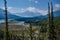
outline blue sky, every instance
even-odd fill
[[[7,0],[8,10],[9,12],[14,13],[16,14],[16,12],[18,16],[20,14],[18,13],[23,13],[27,11],[33,12],[40,13],[43,15],[46,15],[47,13],[48,4],[46,4],[50,1],[48,0]],[[53,2],[54,8],[55,11],[60,9],[60,0],[49,0]],[[4,9],[4,1],[2,0],[0,0],[0,8]]]

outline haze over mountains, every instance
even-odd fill
[[[21,20],[19,19],[23,20],[26,19],[24,20],[28,19],[32,19],[30,18],[34,19],[45,18],[48,16],[46,15],[42,15],[39,13],[33,13],[28,11],[24,13],[21,13],[20,16],[16,15],[15,15],[12,13],[8,12],[8,19],[17,19]],[[0,20],[5,18],[5,14],[3,9],[0,9]],[[54,12],[55,17],[56,16],[60,16],[60,10],[58,10]],[[25,16],[25,17],[24,18],[24,16]],[[29,17],[26,17],[27,16]]]
[[[15,15],[14,15],[9,12],[8,13],[8,19],[14,19],[19,17]],[[0,19],[4,19],[5,18],[5,14],[3,9],[0,9]]]
[[[27,11],[28,12],[18,14],[21,16],[15,15],[13,14],[15,13],[12,13],[8,12],[8,19],[12,19],[21,18],[28,18],[39,17],[39,16],[43,17],[44,16],[39,13],[35,13]],[[0,9],[0,19],[4,19],[5,18],[5,14],[3,9]]]

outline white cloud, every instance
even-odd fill
[[[36,0],[28,0],[34,3],[38,3],[38,1]]]
[[[27,12],[27,11],[35,13],[40,13],[42,15],[46,15],[47,14],[47,10],[44,10],[33,7],[21,8],[9,7],[8,6],[8,11],[12,13],[17,13],[15,14],[22,13]],[[4,10],[4,7],[3,8]]]
[[[35,1],[35,3],[38,3],[38,1]]]
[[[12,13],[21,13],[25,11],[22,7],[21,9],[19,8],[11,7],[7,7],[7,10]],[[6,8],[2,7],[0,8],[4,9]]]
[[[8,7],[8,9],[12,9],[12,7]],[[0,8],[5,9],[5,7],[2,7]]]
[[[33,7],[29,7],[25,10],[36,13],[40,13],[42,15],[46,15],[47,14],[47,10],[43,10]]]
[[[55,4],[55,7],[60,8],[60,4]]]
[[[36,8],[34,7],[29,7],[27,8],[26,9],[26,10],[32,12],[36,12]]]

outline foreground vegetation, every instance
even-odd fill
[[[6,26],[6,27],[4,27],[6,29],[2,30],[0,32],[1,35],[0,35],[0,40],[60,40],[60,27],[59,26],[60,26],[60,22],[59,21],[56,21],[56,19],[55,20],[53,20],[54,19],[54,16],[53,16],[53,6],[51,1],[51,6],[50,3],[48,3],[48,18],[46,20],[45,19],[41,21],[37,22],[38,25],[35,25],[36,26],[36,28],[35,27],[33,27],[34,25],[32,25],[33,23],[30,22],[29,24],[29,27],[25,28],[23,27],[23,28],[21,28],[22,30],[20,30],[18,29],[18,30],[14,29],[13,30],[11,29],[11,30],[9,30],[9,25],[8,25],[8,16],[7,16],[7,1],[6,0],[4,0],[4,4],[5,4],[5,18],[6,20],[5,20],[6,22],[5,22],[5,25],[2,25],[2,28],[3,26]],[[59,19],[58,19],[59,20]],[[35,23],[34,23],[35,24]],[[11,25],[12,26],[12,25]],[[18,27],[18,26],[17,27]],[[37,27],[38,26],[38,27]]]
[[[30,27],[26,27],[26,28],[25,27],[22,28],[21,27],[17,27],[18,30],[15,29],[13,30],[11,29],[9,30],[9,38],[10,38],[10,40],[29,40],[32,36],[33,40],[46,40],[47,36],[46,34],[47,33],[47,19],[44,19],[42,20],[40,25],[38,24],[38,25],[34,25],[35,23],[34,24],[30,24]],[[60,19],[59,17],[60,17],[60,16],[58,16],[54,18],[55,19],[54,22],[56,23],[54,24],[56,28],[57,36],[60,36],[58,35],[59,33],[58,33],[60,29],[60,21],[59,20]],[[0,30],[0,38],[1,40],[4,38],[4,31],[3,30]],[[31,27],[33,27],[31,28]],[[0,28],[0,29],[2,29]],[[22,29],[20,30],[20,29]],[[4,28],[3,28],[4,29]],[[20,28],[20,29],[19,28]],[[40,36],[39,36],[40,35]],[[59,38],[60,38],[60,37]]]

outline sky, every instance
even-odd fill
[[[8,11],[17,15],[19,15],[21,13],[27,12],[27,11],[35,13],[39,13],[43,15],[46,15],[47,13],[48,7],[48,3],[49,1],[53,3],[54,11],[56,11],[60,9],[60,0],[7,0]],[[2,0],[0,0],[0,8],[4,9],[4,1]]]

